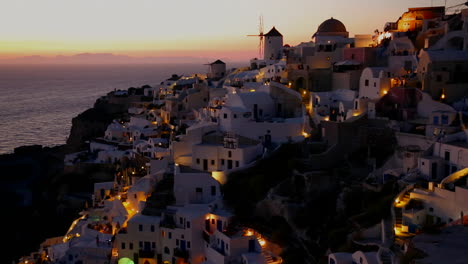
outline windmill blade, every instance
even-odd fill
[[[260,19],[259,28],[260,35],[264,36],[263,35],[264,29],[263,21],[263,17],[264,16],[260,15]]]

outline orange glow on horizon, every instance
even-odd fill
[[[211,40],[207,40],[191,42],[183,41],[139,42],[113,42],[113,44],[107,41],[97,41],[93,42],[75,41],[66,42],[62,41],[12,41],[0,42],[0,59],[11,59],[20,57],[33,56],[53,57],[61,55],[66,56],[70,56],[83,53],[111,53],[115,55],[122,55],[139,58],[146,57],[192,57],[196,58],[205,57],[211,57],[246,60],[257,56],[257,50],[247,41],[243,41],[233,42],[228,45],[223,44],[221,40]]]

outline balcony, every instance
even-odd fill
[[[155,256],[155,251],[153,250],[139,250],[139,257],[142,258],[154,258]]]
[[[182,258],[186,260],[188,260],[189,256],[189,251],[187,250],[183,250],[179,248],[174,248],[173,252],[175,253],[173,254],[175,257]]]
[[[210,241],[210,235],[207,231],[203,230],[202,232],[202,236],[205,242],[207,242],[209,245]]]

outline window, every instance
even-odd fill
[[[424,160],[423,162],[422,160],[421,165],[424,166],[425,164]]]
[[[180,245],[179,244],[179,239],[176,239],[176,246]]]
[[[156,247],[156,243],[155,242],[151,242],[151,247],[154,249]]]
[[[433,123],[434,125],[438,125],[439,123],[439,116],[434,116],[433,119]]]
[[[125,249],[126,245],[125,242],[122,242],[121,245],[121,249]]]
[[[223,159],[221,159],[221,165],[225,166],[223,165],[225,165],[225,160]]]
[[[211,195],[214,196],[216,195],[216,186],[211,186]]]
[[[445,161],[450,161],[450,152],[449,151],[445,151],[444,156]]]
[[[172,237],[172,232],[168,232],[168,238],[171,239]]]
[[[166,254],[170,254],[170,251],[168,247],[165,247],[164,250],[165,255]]]
[[[434,211],[432,207],[430,207],[429,210],[431,212],[433,212]]]
[[[129,249],[132,250],[133,250],[133,244],[131,241],[129,244]]]
[[[165,232],[163,231],[161,231],[161,236],[164,237],[165,237]]]
[[[438,82],[442,82],[442,76],[441,75],[437,75],[436,77],[436,81]]]
[[[139,247],[140,249],[143,248],[143,241],[139,241]]]
[[[375,83],[374,81],[373,86],[376,87],[376,82]]]
[[[211,160],[211,165],[215,165],[215,160]]]
[[[155,230],[155,226],[153,225],[152,224],[150,228],[151,232],[154,232]]]
[[[197,187],[196,190],[197,193],[202,193],[203,191],[204,190],[200,187]],[[182,219],[181,217],[180,219]]]
[[[229,248],[229,244],[226,243],[226,250],[230,249]]]
[[[143,231],[143,227],[140,223],[138,228],[140,232]]]
[[[228,157],[232,157],[232,152],[230,151],[228,151]]]
[[[223,119],[227,119],[227,115],[228,117],[227,113],[224,113],[223,117],[225,118]]]
[[[211,219],[211,224],[215,224],[215,219],[213,219],[215,218]]]
[[[448,116],[446,115],[442,115],[441,118],[441,124],[446,125],[448,124]]]
[[[179,222],[182,226],[183,222],[183,218],[181,216],[179,219]]]
[[[235,114],[233,116],[235,120],[237,118],[237,114]]]
[[[369,80],[365,80],[365,86],[369,86]]]
[[[198,157],[196,160],[197,165],[198,164],[200,164],[200,159]]]
[[[186,227],[189,228],[191,227],[191,225],[190,221],[187,221],[186,223]]]
[[[236,167],[239,167],[239,161],[235,161]]]
[[[189,241],[187,241],[187,248],[191,248],[191,242]]]

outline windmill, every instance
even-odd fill
[[[249,36],[255,36],[259,37],[259,58],[262,58],[263,56],[263,42],[264,38],[263,27],[263,18],[261,15],[259,18],[259,34],[257,35],[246,35]]]

